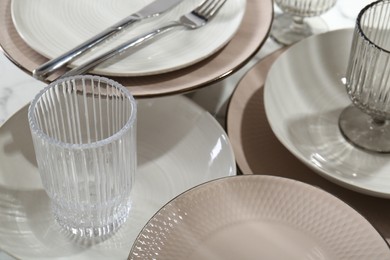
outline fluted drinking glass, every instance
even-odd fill
[[[127,89],[116,82],[102,77],[85,75],[67,78],[53,82],[39,93],[34,99],[29,107],[28,118],[33,140],[37,162],[43,186],[51,201],[54,217],[59,224],[74,235],[87,238],[104,237],[116,231],[127,219],[131,205],[130,195],[134,181],[136,168],[136,119],[137,111],[136,102]]]
[[[376,1],[362,9],[357,18],[353,36],[351,49],[345,81],[347,92],[352,102],[352,105],[343,110],[339,119],[339,125],[342,133],[350,142],[359,147],[374,152],[390,152],[390,127],[389,123],[390,115],[390,7],[390,0],[384,1]]]
[[[273,22],[271,33],[271,37],[281,44],[290,45],[311,35],[324,32],[328,30],[327,24],[317,16],[319,16],[330,9],[336,4],[336,0],[275,0],[276,5],[282,10],[282,14],[276,16]],[[306,18],[310,18],[308,17],[318,17],[315,21],[308,23]]]

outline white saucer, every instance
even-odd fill
[[[77,240],[62,232],[51,216],[49,199],[42,187],[35,161],[35,157],[27,120],[27,106],[19,111],[0,127],[0,248],[13,256],[22,259],[126,259],[134,241],[142,228],[158,209],[177,195],[194,186],[213,179],[236,174],[235,161],[231,146],[224,131],[211,115],[183,96],[172,97],[146,100],[139,100],[138,129],[138,171],[132,197],[133,205],[128,221],[114,236],[103,242],[90,244]]]
[[[117,1],[93,0],[69,0],[65,1],[59,0],[36,0],[32,1],[12,0],[11,10],[13,22],[19,34],[30,47],[47,58],[55,58],[112,25],[121,19],[126,17],[152,2],[152,0],[121,0]],[[93,73],[104,75],[119,76],[129,76],[152,75],[175,70],[191,65],[211,55],[219,50],[232,38],[239,27],[245,11],[246,0],[228,0],[214,19],[202,28],[195,30],[177,29],[167,34],[157,41],[129,56],[122,55],[120,60],[116,60],[113,64],[106,63],[94,69]],[[157,17],[150,18],[134,24],[123,33],[119,34],[102,45],[71,63],[72,66],[79,65],[83,62],[126,41],[138,35],[143,34],[168,22],[176,20],[182,15],[192,10],[203,1],[183,1],[173,9]]]
[[[357,148],[344,139],[338,127],[338,116],[344,108],[351,104],[342,81],[346,71],[352,36],[352,29],[342,29],[311,37],[298,43],[290,48],[277,59],[270,70],[265,84],[264,97],[265,109],[268,120],[274,133],[287,149],[303,162],[324,177],[338,184],[356,191],[375,196],[390,198],[390,155],[370,153]]]
[[[325,191],[304,183],[281,177],[254,175],[244,175],[215,180],[196,187],[180,195],[158,211],[143,229],[133,246],[129,259],[147,259],[192,260],[221,259],[225,260],[248,259],[297,260],[330,260],[339,259],[347,260],[390,259],[390,251],[388,245],[371,224],[348,205]]]

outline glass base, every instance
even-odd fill
[[[322,33],[328,31],[328,26],[321,17],[315,17],[305,18],[301,24],[294,24],[293,16],[284,13],[275,17],[270,34],[271,37],[277,42],[284,45],[290,45],[312,35]]]
[[[348,141],[354,145],[358,147],[372,152],[385,153],[390,153],[390,125],[389,121],[375,122],[372,117],[366,114],[356,107],[352,105],[342,111],[339,120],[339,127],[341,132]]]
[[[114,214],[109,214],[107,210],[102,210],[100,213],[92,212],[81,214],[83,213],[77,212],[77,213],[69,211],[64,211],[63,208],[57,207],[53,203],[52,208],[53,214],[56,221],[60,226],[70,234],[77,237],[84,238],[102,238],[109,237],[118,230],[127,219],[130,211],[130,206],[126,204],[116,208]]]

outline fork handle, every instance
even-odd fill
[[[33,70],[33,77],[42,80],[44,79],[46,75],[64,66],[79,56],[105,40],[111,36],[122,30],[123,28],[140,20],[140,18],[135,15],[131,15],[123,19],[96,35],[56,58],[52,59]]]
[[[60,78],[63,78],[82,74],[99,65],[105,61],[123,53],[129,54],[134,52],[141,46],[162,35],[176,27],[183,26],[177,22],[171,22],[166,25],[153,30],[139,36],[135,37],[112,49],[74,68],[62,75]]]

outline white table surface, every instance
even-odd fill
[[[33,98],[45,84],[33,78],[21,70],[3,55],[0,55],[0,125],[3,123],[17,111],[30,102]],[[222,124],[224,124],[226,109],[229,98],[238,82],[248,69],[263,57],[282,46],[277,44],[271,39],[267,39],[266,43],[249,63],[239,71],[220,82],[188,94],[186,95],[210,112]],[[326,22],[330,30],[334,30],[344,28],[353,28],[357,14],[361,8],[367,4],[371,0],[338,0],[336,6],[326,13],[321,16]],[[0,252],[0,259],[14,259],[11,258]],[[275,11],[279,14],[279,10],[276,6]]]

